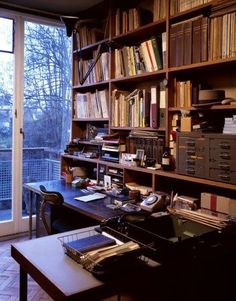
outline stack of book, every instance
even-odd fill
[[[153,3],[153,20],[154,22],[166,18],[167,5],[167,1],[165,0],[154,0]]]
[[[176,0],[171,0],[170,5],[170,15],[172,16],[178,13],[183,12],[187,10],[189,10],[201,5],[203,5],[212,1],[212,0]]]
[[[160,85],[152,86],[149,91],[146,89],[136,89],[130,93],[129,91],[121,90],[116,89],[112,91],[112,104],[111,102],[112,114],[111,123],[113,127],[150,127],[155,129],[165,127],[165,111],[166,107],[165,92],[165,88],[161,82],[158,84]]]
[[[198,16],[189,20],[177,23],[171,25],[170,32],[170,67],[174,67],[207,61],[208,59],[208,40],[209,22],[209,18],[207,17]]]
[[[136,7],[138,8],[131,8],[127,10],[123,10],[123,11],[119,8],[117,8],[115,18],[115,35],[118,35],[123,34],[136,29],[145,24],[152,22],[153,18],[153,16],[152,12],[143,8]]]
[[[125,46],[119,49],[115,49],[115,78],[131,76],[144,73],[145,72],[152,72],[157,71],[163,69],[164,51],[162,50],[166,47],[163,44],[163,38],[154,36],[148,40],[144,41],[138,46]],[[162,36],[165,34],[163,32]]]
[[[108,69],[109,63],[109,53],[107,52],[103,52],[95,65],[95,66],[89,74],[88,77],[85,82],[87,84],[91,84],[103,81],[109,80],[109,67]],[[93,54],[93,58],[92,58],[88,60],[80,60],[78,63],[78,60],[74,60],[74,67],[73,65],[74,73],[74,84],[76,85],[80,85],[81,76],[86,74],[89,69],[94,63],[94,59],[97,55],[97,51],[94,51]]]
[[[214,60],[229,58],[236,56],[236,40],[235,36],[236,32],[235,28],[236,16],[235,18],[236,13],[235,11],[227,13],[223,11],[214,13],[211,17],[210,32],[210,40],[209,59]],[[235,10],[235,6],[233,9]]]
[[[107,90],[103,90],[99,91],[97,89],[95,93],[88,92],[86,93],[77,93],[75,97],[75,106],[74,118],[107,118],[109,117],[108,110],[108,92]]]
[[[174,107],[178,107],[183,108],[190,107],[198,103],[199,95],[199,90],[201,86],[198,82],[190,80],[184,81],[179,81],[175,80],[174,89],[175,94],[174,95]]]
[[[103,39],[103,35],[104,35],[103,31],[99,29],[94,27],[84,26],[80,26],[76,34],[78,46],[79,44],[81,48],[85,47],[88,45],[93,44]]]

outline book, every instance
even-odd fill
[[[192,58],[192,63],[197,63],[201,62],[201,18],[197,18],[199,19],[193,20],[193,34],[192,38],[193,40],[192,45],[193,49]]]
[[[162,42],[160,38],[156,37],[151,37],[151,41],[153,50],[154,52],[156,64],[157,66],[157,70],[161,70],[163,68],[162,61]]]
[[[151,89],[151,127],[154,128],[158,128],[158,113],[157,96],[158,98],[157,93],[158,93],[157,88],[156,86],[152,86]]]
[[[159,127],[161,128],[165,128],[166,124],[166,89],[163,83],[161,81],[160,86],[160,97],[159,114]]]
[[[111,238],[101,234],[96,234],[94,235],[82,238],[68,242],[64,243],[63,245],[66,249],[68,252],[72,252],[75,255],[81,256],[84,253],[97,249],[104,247],[110,246],[116,244],[115,240]]]
[[[191,64],[192,60],[192,21],[188,22],[186,22],[185,21],[183,30],[184,40],[184,61],[184,65],[188,65]],[[203,39],[203,34],[202,36],[202,41]]]

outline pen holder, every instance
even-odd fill
[[[65,175],[65,179],[66,183],[72,183],[73,179],[73,174],[71,173],[66,173]]]
[[[129,193],[129,197],[135,201],[135,203],[140,202],[140,190],[130,190]]]

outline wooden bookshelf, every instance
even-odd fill
[[[182,11],[175,10],[173,3],[179,1],[165,0],[161,1],[151,0],[141,0],[121,1],[105,1],[100,5],[103,9],[92,8],[80,15],[81,19],[90,15],[100,20],[104,31],[105,24],[109,24],[108,36],[104,34],[102,39],[79,50],[74,44],[73,51],[73,68],[72,95],[73,99],[72,140],[78,138],[85,139],[86,124],[91,123],[94,127],[108,129],[108,134],[120,133],[128,137],[132,131],[150,132],[165,138],[165,145],[174,149],[171,134],[173,127],[172,120],[184,110],[189,112],[190,116],[195,116],[200,113],[207,114],[207,118],[218,125],[224,123],[224,118],[236,115],[236,104],[201,106],[197,107],[190,104],[181,107],[176,102],[176,82],[183,81],[198,82],[202,89],[217,89],[224,90],[226,98],[236,99],[236,90],[235,86],[236,74],[236,5],[231,1],[224,1],[224,6],[217,1],[199,1],[199,6],[189,7],[193,1],[181,1]],[[216,191],[224,195],[232,196],[236,189],[236,185],[228,183],[177,174],[175,171],[169,172],[161,170],[152,170],[142,167],[130,166],[98,159],[80,157],[72,155],[62,155],[62,172],[66,165],[80,166],[88,164],[96,170],[101,165],[124,170],[123,181],[139,181],[142,177],[155,190],[163,190],[169,193],[173,190],[182,194],[188,193],[191,188],[193,194],[199,196],[200,188],[210,192]],[[126,91],[131,93],[136,89],[150,92],[153,86],[157,86],[157,93],[164,89],[164,104],[162,99],[162,106],[165,112],[165,123],[154,128],[150,122],[149,126],[137,127],[113,125],[113,114],[114,110],[112,96],[115,89]],[[109,72],[109,79],[78,84],[77,67],[75,63],[79,57],[86,59],[92,59],[91,54],[100,47],[109,53],[109,61],[106,66]],[[108,118],[76,118],[74,102],[77,93],[86,93],[104,90],[108,89]],[[197,51],[204,51],[204,55],[200,54],[197,62],[193,62],[197,59],[191,56],[191,62],[187,64],[181,57],[179,66],[173,64],[173,55],[185,55],[187,49],[185,44],[180,47],[179,43],[183,43],[182,29],[185,25],[178,27],[178,24],[189,24],[195,20],[203,20],[207,32],[203,39],[202,25],[196,34],[200,34],[200,41],[206,41],[207,45],[203,43],[193,45],[193,41],[188,45],[192,50],[191,55]],[[221,46],[226,41],[214,33],[218,27],[214,27],[214,19],[227,15],[230,28],[224,25],[228,39],[228,55],[219,54],[215,60],[217,44],[222,49],[227,46]],[[154,49],[150,50],[148,44],[147,49],[141,48],[141,44],[150,40],[154,35],[161,44],[159,55],[161,59],[162,66],[156,70],[148,71],[139,67],[145,60],[144,65],[150,64],[155,67],[153,59]],[[117,68],[125,69],[127,62],[121,49],[125,46],[129,48],[130,64],[129,68],[137,68],[132,75],[128,74],[116,77]],[[149,18],[155,7],[159,11],[155,13],[155,20]],[[173,28],[179,28],[176,33],[174,44],[172,38]],[[157,111],[160,112],[160,93],[157,97]],[[136,15],[141,11],[145,12],[148,17],[142,20],[141,15]],[[148,50],[148,57],[144,60],[146,50]],[[91,143],[81,141],[80,145]],[[135,27],[134,23],[141,26]],[[216,40],[212,40],[213,34]]]

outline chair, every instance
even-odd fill
[[[71,230],[78,228],[69,218],[69,217],[65,218],[64,214],[58,214],[58,216],[54,217],[50,213],[50,218],[47,218],[48,214],[48,210],[46,208],[49,204],[53,211],[52,207],[59,208],[61,207],[64,201],[64,199],[61,193],[59,192],[53,191],[49,191],[42,185],[40,185],[40,192],[42,200],[41,201],[39,211],[39,217],[42,222],[45,229],[48,235],[52,234],[65,232]]]

